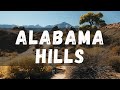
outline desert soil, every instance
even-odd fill
[[[57,73],[53,75],[54,76],[50,79],[67,79],[66,76],[65,72],[66,68],[65,66],[60,66],[58,67],[57,68]]]

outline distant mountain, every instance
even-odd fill
[[[58,26],[60,28],[68,28],[73,26],[68,23],[64,22],[61,23],[53,25],[48,25],[43,28],[53,28],[54,26]]]
[[[56,26],[58,26],[60,28],[68,28],[73,26],[68,23],[64,22],[63,22],[59,24],[56,24]]]
[[[24,25],[25,28],[42,28],[42,25],[41,27],[38,23],[37,25]]]
[[[56,25],[48,25],[43,28],[52,28]]]
[[[16,25],[10,25],[6,24],[2,24],[1,23],[0,28],[12,28],[18,26]]]
[[[70,28],[70,27],[74,27],[74,26],[71,25],[69,23],[63,22],[62,23],[56,24],[55,25],[47,25],[47,26],[43,27],[38,24],[37,25],[23,25],[25,28],[53,28],[54,26],[58,26],[59,28]],[[0,25],[0,28],[13,28],[13,27],[16,27],[17,25],[8,25],[8,24],[2,24]],[[76,26],[75,27],[76,27]],[[77,26],[78,27],[78,26]]]

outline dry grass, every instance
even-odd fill
[[[0,78],[9,78],[9,74],[8,70],[10,66],[0,66]]]
[[[113,54],[118,55],[120,55],[120,46],[115,46],[111,48],[113,49],[112,50]]]
[[[15,79],[46,79],[51,77],[52,73],[51,74],[52,68],[52,67],[48,65],[38,64],[40,65],[35,64],[35,60],[33,56],[26,56],[22,57],[18,57],[14,59],[7,63],[9,64],[6,64],[10,66],[1,66],[0,69],[0,75],[2,78]]]
[[[116,72],[120,73],[120,56],[113,56],[109,58],[109,62],[108,62],[111,67],[112,65],[112,67]]]
[[[109,66],[104,66],[106,65],[100,63],[103,63],[105,55],[105,50],[107,49],[100,47],[94,47],[92,48],[83,48],[84,52],[86,53],[83,55],[84,59],[83,63],[78,65],[74,66],[67,67],[66,74],[67,78],[74,79],[88,79],[103,78],[111,78],[108,76],[111,76],[105,73],[112,72],[111,67]]]

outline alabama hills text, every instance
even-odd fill
[[[50,36],[48,31],[46,30],[43,31],[42,35],[39,40],[34,40],[33,37],[33,30],[29,30],[29,41],[27,41],[26,37],[25,32],[24,30],[20,30],[17,38],[15,43],[16,45],[20,45],[21,42],[24,45],[28,45],[26,44],[33,45],[38,45],[36,44],[42,45],[46,44],[47,45],[59,45],[63,43],[63,32],[61,30],[53,31],[53,37],[52,35],[53,39],[51,40],[50,41]],[[35,63],[40,63],[40,59],[42,58],[41,64],[42,63],[64,63],[62,62],[67,63],[82,63],[84,59],[82,55],[84,54],[84,51],[81,49],[76,50],[75,53],[76,58],[75,60],[71,59],[68,58],[68,49],[64,49],[64,60],[60,59],[58,59],[58,49],[53,49],[55,50],[49,49],[48,52],[48,60],[46,60],[46,49],[36,49],[36,58]],[[68,34],[66,34],[65,45],[70,45],[68,44],[72,43],[72,45],[76,45],[76,44],[80,45],[84,44],[89,45],[91,44],[90,41],[91,43],[90,38],[90,34],[91,36],[90,30],[87,30],[85,33],[85,35],[82,30],[78,30],[78,36],[76,37],[74,32],[73,30],[69,30]],[[92,45],[97,45],[95,44],[99,43],[99,45],[103,45],[104,43],[103,44],[103,39],[102,34],[100,30],[97,30],[95,33],[94,37],[92,41]],[[53,52],[54,50],[54,54]]]

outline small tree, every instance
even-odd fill
[[[51,31],[59,30],[58,26],[54,26]]]
[[[22,30],[26,30],[24,26],[20,26],[19,29]]]
[[[16,26],[12,28],[14,29],[12,30],[18,30],[20,28]]]
[[[101,12],[97,13],[96,14],[92,12],[88,12],[88,13],[81,16],[80,19],[80,26],[82,24],[89,23],[89,25],[85,25],[79,29],[85,29],[83,28],[91,30],[94,28],[95,30],[95,28],[99,28],[106,25],[105,21],[102,19],[103,15]]]
[[[70,30],[74,30],[72,31],[76,32],[76,29],[74,27],[70,27]]]

